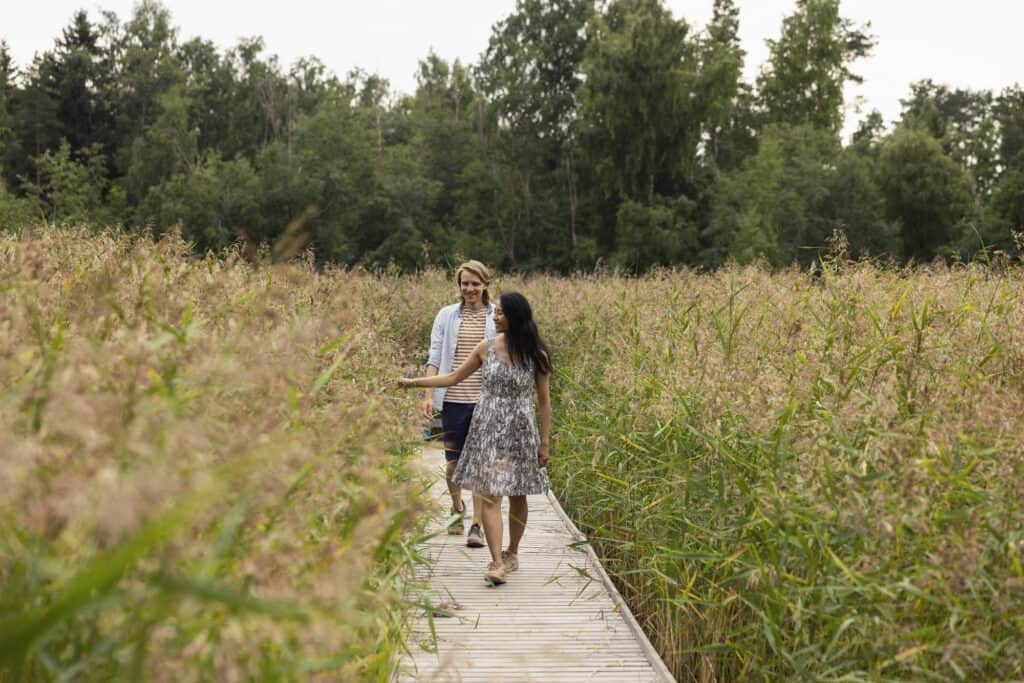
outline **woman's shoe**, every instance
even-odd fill
[[[519,568],[518,554],[511,554],[508,550],[503,550],[502,554],[503,565],[507,573],[515,571]]]
[[[504,565],[500,565],[492,561],[488,566],[485,576],[485,580],[493,586],[500,585],[506,583],[506,570]]]

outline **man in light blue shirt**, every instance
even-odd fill
[[[494,305],[490,303],[487,287],[490,281],[490,271],[479,261],[467,261],[455,272],[461,301],[442,308],[438,313],[433,324],[426,376],[449,373],[464,361],[480,341],[493,338],[496,334],[493,318]],[[452,514],[459,519],[449,526],[449,534],[461,534],[464,528],[463,520],[465,509],[460,487],[451,481],[467,435],[475,406],[479,399],[480,376],[478,371],[454,387],[428,390],[422,409],[425,416],[431,418],[436,410],[440,412],[444,439],[447,484],[452,500]],[[467,535],[467,546],[472,547],[483,547],[485,543],[481,521],[482,503],[478,494],[473,494],[473,520]]]

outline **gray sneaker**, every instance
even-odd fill
[[[452,508],[450,515],[455,518],[449,525],[447,531],[449,535],[461,535],[465,529],[464,522],[465,502],[460,500],[462,509],[458,510]]]
[[[485,537],[480,525],[474,523],[470,527],[469,531],[467,535],[466,546],[473,548],[480,548],[485,546]]]

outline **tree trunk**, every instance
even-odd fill
[[[576,259],[577,242],[576,219],[578,200],[578,191],[576,179],[574,159],[571,151],[564,153],[563,160],[563,166],[566,178],[566,185],[570,216],[570,231],[571,255],[574,263]]]

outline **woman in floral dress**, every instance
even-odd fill
[[[460,367],[444,375],[398,380],[401,387],[444,387],[456,384],[481,368],[481,392],[459,463],[451,480],[483,497],[483,522],[486,539],[492,558],[485,577],[493,586],[505,583],[508,573],[519,569],[518,550],[528,519],[527,495],[546,493],[551,488],[546,468],[548,462],[551,415],[549,384],[552,367],[547,349],[540,337],[527,299],[517,292],[500,295],[493,314],[497,337],[480,343]],[[501,499],[504,495],[509,497],[509,546],[502,551]],[[541,426],[538,432],[532,398],[535,389]]]

